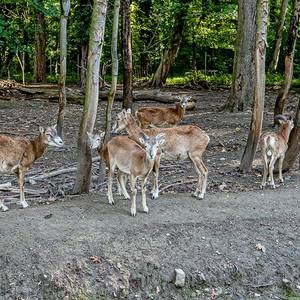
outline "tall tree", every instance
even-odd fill
[[[151,81],[150,85],[154,87],[158,87],[163,85],[165,83],[171,67],[174,62],[178,52],[181,42],[184,28],[185,20],[187,13],[188,9],[187,0],[185,0],[180,3],[180,7],[177,12],[175,17],[175,21],[169,45],[163,54],[162,58],[158,67]]]
[[[235,47],[235,51],[232,82],[231,87],[230,94],[225,105],[225,110],[233,111],[237,110],[242,111],[252,105],[254,94],[255,68],[255,49],[256,27],[255,19],[256,19],[257,0],[238,0],[238,18],[237,37]]]
[[[94,0],[91,24],[90,27],[89,48],[88,52],[87,73],[84,106],[79,130],[78,143],[78,157],[76,181],[72,192],[76,193],[89,192],[91,167],[92,163],[91,154],[87,140],[87,132],[91,133],[93,130],[96,118],[99,94],[99,76],[100,62],[104,37],[105,24],[107,7],[107,0]]]
[[[61,13],[60,22],[60,67],[59,90],[59,106],[57,124],[57,129],[58,135],[62,137],[63,129],[63,124],[65,112],[66,100],[66,91],[65,84],[66,80],[67,64],[67,22],[70,9],[70,0],[60,0]]]
[[[267,33],[268,11],[268,0],[258,0],[257,3],[256,32],[255,63],[255,80],[254,84],[255,88],[254,101],[251,123],[247,142],[241,161],[240,166],[240,170],[244,173],[250,171],[254,157],[257,148],[259,137],[260,137],[263,119],[264,100],[265,94],[265,57],[267,41]]]
[[[113,104],[114,99],[116,91],[118,75],[118,54],[117,50],[118,40],[118,30],[119,16],[120,4],[120,0],[115,0],[114,7],[114,16],[113,20],[112,37],[111,49],[112,65],[112,81],[110,89],[108,96],[107,106],[106,113],[106,120],[105,137],[105,141],[109,138],[111,130],[111,115]]]
[[[35,46],[34,73],[33,78],[35,83],[45,83],[46,81],[46,48],[45,25],[45,16],[43,11],[42,10],[43,4],[43,0],[37,0],[38,7],[36,15],[36,19],[35,40]]]
[[[123,108],[132,108],[133,99],[132,84],[133,67],[132,62],[132,48],[131,25],[131,20],[130,22],[131,10],[130,6],[131,4],[131,0],[123,0],[123,28],[122,33],[123,55]]]
[[[282,114],[284,110],[285,103],[289,92],[292,80],[293,74],[293,69],[295,49],[298,31],[299,22],[300,8],[300,0],[294,0],[294,7],[293,14],[291,20],[289,29],[287,42],[285,54],[285,67],[284,82],[276,100],[274,111],[274,118],[278,114]]]
[[[275,45],[273,54],[271,62],[269,66],[268,71],[271,72],[276,71],[277,68],[280,51],[282,39],[282,34],[284,27],[286,16],[288,5],[289,0],[281,0],[281,4],[279,20],[276,32],[275,39]]]

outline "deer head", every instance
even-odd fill
[[[105,134],[105,132],[100,132],[99,134],[97,133],[95,134],[87,132],[88,140],[88,142],[90,149],[95,149],[99,148],[102,144],[103,142],[103,138]]]
[[[159,134],[152,138],[151,138],[143,132],[141,132],[141,136],[139,139],[140,142],[145,148],[146,153],[149,160],[154,160],[156,156],[160,146],[164,144],[165,143],[164,134],[162,133]]]
[[[45,144],[50,145],[48,146],[63,147],[64,145],[62,138],[57,134],[56,125],[53,126],[44,128],[43,127],[39,127],[40,134]]]
[[[121,131],[127,127],[129,120],[129,118],[131,114],[131,109],[123,109],[119,114],[118,112],[115,122],[112,127],[112,133],[117,133]]]

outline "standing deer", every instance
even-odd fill
[[[131,139],[127,136],[118,136],[113,138],[104,145],[99,148],[99,153],[108,168],[108,196],[109,204],[114,204],[112,192],[112,177],[116,167],[121,173],[121,179],[124,174],[129,175],[132,194],[131,215],[136,216],[136,195],[137,193],[136,182],[138,178],[142,181],[141,185],[142,193],[142,204],[144,212],[148,213],[148,207],[146,201],[146,185],[148,177],[153,168],[156,156],[159,151],[159,147],[164,143],[164,134],[159,134],[151,138],[142,132],[140,132],[139,143],[143,145],[144,148]],[[120,182],[123,193],[127,193],[122,178]],[[90,143],[93,144],[93,139],[90,135]],[[97,141],[94,145],[99,144]]]
[[[109,163],[107,159],[109,157],[106,155],[107,151],[107,149],[106,144],[103,144],[103,139],[105,135],[105,132],[102,132],[94,134],[87,132],[89,143],[90,149],[97,149],[97,151],[102,160],[108,167]],[[119,195],[123,194],[126,199],[130,199],[130,197],[126,189],[126,184],[125,177],[127,181],[127,175],[122,173],[119,169],[117,175],[118,191]],[[114,203],[109,203],[112,204]]]
[[[34,162],[42,156],[49,145],[52,146],[61,147],[64,145],[62,139],[57,135],[56,126],[54,126],[45,128],[39,127],[39,135],[33,140],[21,137],[11,137],[4,135],[0,135],[0,174],[14,174],[18,177],[18,181],[20,189],[20,203],[23,208],[27,208],[28,204],[25,199],[24,188],[24,179],[26,171],[31,167]],[[9,209],[3,204],[3,200],[0,200],[0,208],[4,211]]]
[[[136,116],[140,124],[141,128],[146,128],[150,126],[161,126],[166,124],[171,125],[175,125],[179,123],[183,118],[187,106],[191,96],[186,96],[182,98],[178,96],[177,98],[180,100],[175,106],[175,108],[157,107],[143,107],[139,108],[136,112]]]
[[[198,198],[203,199],[206,191],[208,170],[204,163],[203,164],[202,156],[210,140],[208,135],[203,130],[196,126],[190,125],[184,125],[180,126],[175,126],[171,128],[152,128],[143,130],[150,138],[162,133],[164,134],[165,144],[161,147],[162,153],[162,157],[172,160],[186,159],[189,158],[193,163],[198,175],[198,181],[196,190],[193,195]],[[117,133],[124,129],[128,132],[129,137],[138,142],[142,129],[138,126],[131,113],[130,109],[124,110],[118,114],[115,122],[113,126],[113,132]],[[156,161],[153,170],[155,177],[153,196],[158,198],[158,178],[160,161]]]
[[[278,115],[274,118],[279,122],[280,127],[279,132],[267,132],[261,135],[259,144],[260,144],[262,159],[264,167],[263,177],[261,187],[265,187],[266,183],[267,176],[269,175],[269,179],[270,185],[274,188],[276,187],[274,182],[273,173],[275,163],[279,159],[278,167],[279,173],[279,181],[284,182],[282,174],[282,166],[286,151],[288,148],[288,142],[290,133],[294,126],[292,119],[287,117],[284,115]]]

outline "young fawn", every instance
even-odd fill
[[[62,139],[57,135],[56,126],[54,126],[45,128],[39,127],[39,135],[33,140],[21,137],[12,137],[4,135],[0,135],[0,174],[14,174],[18,177],[18,181],[20,189],[20,203],[23,208],[27,208],[28,204],[25,199],[24,188],[24,179],[26,171],[31,167],[33,163],[43,155],[48,146],[62,147],[64,145]],[[9,209],[4,205],[3,200],[0,200],[0,208],[4,211]]]
[[[282,183],[284,181],[282,175],[282,166],[286,151],[288,147],[288,142],[290,133],[294,126],[292,118],[284,115],[277,115],[275,118],[277,119],[280,125],[280,129],[277,133],[273,132],[266,132],[261,135],[259,144],[260,144],[263,165],[264,167],[263,177],[261,186],[265,188],[267,176],[269,175],[269,179],[270,185],[274,188],[276,187],[274,182],[273,173],[275,163],[279,159],[278,167],[279,173],[279,179]]]

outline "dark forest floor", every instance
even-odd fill
[[[39,299],[121,299],[231,299],[251,299],[257,297],[264,299],[291,299],[300,293],[299,178],[298,164],[285,175],[285,185],[280,185],[275,191],[259,188],[262,168],[258,152],[252,173],[245,175],[240,174],[237,169],[246,141],[251,115],[250,111],[232,114],[218,111],[228,96],[228,91],[195,91],[179,89],[172,92],[193,94],[196,104],[196,110],[187,112],[183,124],[197,124],[209,134],[211,141],[203,159],[209,169],[207,197],[202,202],[189,196],[195,188],[196,173],[190,161],[162,162],[160,177],[160,186],[163,196],[156,200],[148,200],[149,216],[138,211],[136,219],[129,216],[130,203],[116,195],[116,204],[113,208],[106,203],[106,182],[99,182],[97,162],[93,168],[92,194],[83,196],[67,196],[74,182],[74,172],[26,185],[30,189],[36,189],[41,195],[27,195],[31,208],[20,210],[15,203],[17,198],[8,193],[3,193],[10,210],[6,213],[0,213],[0,298]],[[30,101],[0,101],[0,133],[34,136],[38,131],[38,125],[55,124],[57,104],[38,99]],[[69,103],[65,123],[65,149],[61,151],[49,150],[43,158],[36,163],[29,173],[33,175],[46,173],[52,170],[74,166],[76,161],[76,139],[82,106]],[[269,90],[266,99],[264,130],[272,130],[272,110],[277,94]],[[186,286],[180,290],[172,284],[174,268],[182,268],[186,274]],[[103,128],[105,102],[100,102],[96,128]],[[297,95],[292,93],[288,109],[293,110],[297,103]],[[10,176],[0,176],[0,183],[11,181],[16,187],[16,180]],[[135,107],[143,105],[163,105],[144,101],[135,103]],[[259,243],[267,248],[265,252],[256,250],[255,246]],[[121,104],[117,101],[114,113],[120,112]],[[96,263],[90,260],[91,256],[97,256]]]

